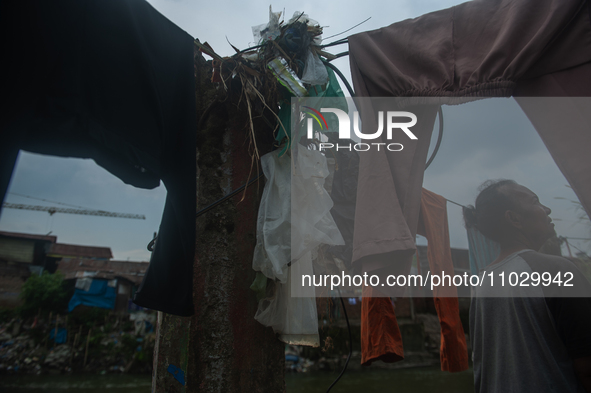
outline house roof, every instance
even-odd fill
[[[93,278],[109,279],[122,278],[127,280],[137,285],[142,281],[149,264],[149,262],[136,262],[124,261],[102,260],[75,258],[64,258],[58,264],[58,270],[65,275],[65,279],[72,279],[88,277]]]
[[[57,257],[85,258],[106,259],[111,259],[113,257],[110,247],[101,247],[77,245],[58,243],[52,244],[48,253],[47,254],[48,256]]]
[[[0,236],[16,238],[27,239],[47,241],[52,243],[56,243],[57,239],[57,236],[40,235],[24,233],[10,232],[0,231]]]

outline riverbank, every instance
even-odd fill
[[[57,315],[38,316],[24,320],[16,317],[0,324],[0,375],[15,374],[32,374],[36,375],[85,373],[104,374],[111,373],[120,374],[124,373],[151,374],[155,336],[151,322],[155,316],[150,313],[136,314],[134,320],[130,320],[130,315],[115,315],[100,309],[90,309],[71,314],[66,317]]]
[[[151,374],[155,336],[154,329],[156,313],[144,311],[121,315],[116,315],[105,310],[88,308],[80,310],[66,316],[54,315],[38,316],[24,320],[14,317],[0,324],[0,375],[23,374],[29,375],[86,374]],[[349,330],[344,320],[320,320],[320,348],[285,346],[285,365],[287,373],[340,372],[344,367],[349,351]],[[437,316],[432,314],[416,314],[414,320],[399,318],[399,324],[403,339],[405,359],[395,363],[374,362],[370,369],[394,369],[439,366],[440,326]],[[352,355],[347,367],[348,371],[360,371],[367,368],[361,366],[360,339],[360,319],[351,319],[350,324],[353,347]]]

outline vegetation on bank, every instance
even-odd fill
[[[75,289],[59,273],[45,274],[38,276],[32,275],[24,284],[20,296],[23,304],[15,309],[0,309],[0,374],[11,373],[53,374],[79,372],[151,373],[155,336],[149,324],[145,325],[138,331],[133,321],[129,321],[129,314],[117,314],[105,309],[79,306],[71,313],[67,313],[68,303]]]

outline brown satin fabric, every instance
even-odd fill
[[[349,37],[350,59],[356,94],[360,96],[388,97],[435,96],[462,97],[477,97],[510,96],[517,80],[564,69],[589,61],[589,53],[570,53],[569,47],[589,48],[589,26],[588,3],[580,0],[476,0],[424,15],[418,18],[405,20],[380,29],[357,34]]]
[[[591,61],[591,27],[588,2],[576,0],[477,0],[401,22],[376,30],[353,35],[349,39],[351,73],[357,96],[363,97],[448,97],[446,103],[459,103],[486,97],[510,96],[516,87],[523,87],[522,95],[527,95],[526,82],[544,77]],[[400,152],[374,151],[361,153],[354,240],[353,265],[368,272],[381,269],[393,274],[408,273],[413,252],[419,208],[418,203],[427,153],[436,107],[412,107],[403,109],[417,114],[419,122],[412,130],[419,136],[417,141],[404,140],[404,150]],[[376,109],[365,103],[360,109],[363,124],[374,130]],[[590,212],[591,190],[576,180],[575,191]],[[579,82],[574,75],[559,82],[575,85]],[[569,181],[568,165],[562,165],[550,150]],[[554,94],[556,88],[541,89],[543,95]]]
[[[351,74],[357,95],[361,97],[449,97],[445,103],[456,104],[486,97],[531,96],[548,97],[591,96],[591,8],[589,0],[477,0],[349,37]],[[415,246],[414,242],[419,216],[419,202],[425,161],[436,108],[425,108],[421,116],[426,119],[412,129],[417,131],[418,141],[404,143],[404,152],[361,153],[354,241],[353,265],[366,271],[386,270],[392,274],[408,273]],[[534,125],[560,168],[587,211],[591,214],[591,164],[588,158],[590,110],[576,105],[568,110],[574,117],[558,129],[555,120],[561,112],[551,104],[529,105],[527,100],[517,100]],[[362,307],[362,338],[363,362],[386,355],[389,351],[395,356],[403,356],[402,348],[390,342],[400,336],[392,308],[387,306],[389,299],[365,298]],[[464,369],[464,349],[457,321],[442,317],[456,314],[457,302],[436,297],[436,305],[442,325],[442,368],[452,371]],[[360,108],[363,123],[375,129],[375,122],[368,114],[377,110],[366,104]],[[385,343],[381,352],[371,345]],[[404,108],[414,113],[416,107]],[[420,98],[415,98],[415,105],[422,102]],[[377,318],[375,309],[383,314]]]
[[[557,165],[567,180],[588,214],[591,214],[591,161],[589,151],[591,144],[591,84],[591,62],[568,70],[545,75],[531,80],[521,82],[515,92],[516,100],[537,131]],[[568,98],[554,99],[541,97],[586,97],[569,100]]]

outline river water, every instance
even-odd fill
[[[333,388],[330,393],[355,393],[390,392],[413,393],[452,393],[473,392],[473,375],[471,370],[459,373],[449,373],[443,372],[437,367],[416,368],[391,370],[377,369],[365,369],[347,372]],[[132,375],[72,375],[68,376],[60,375],[54,376],[48,375],[42,376],[15,375],[0,377],[0,392],[7,393],[35,393],[44,392],[67,393],[71,392],[90,393],[149,393],[151,388],[151,378],[147,375],[136,376]],[[338,375],[338,372],[312,372],[308,373],[290,373],[286,374],[287,393],[320,393],[325,391]]]

